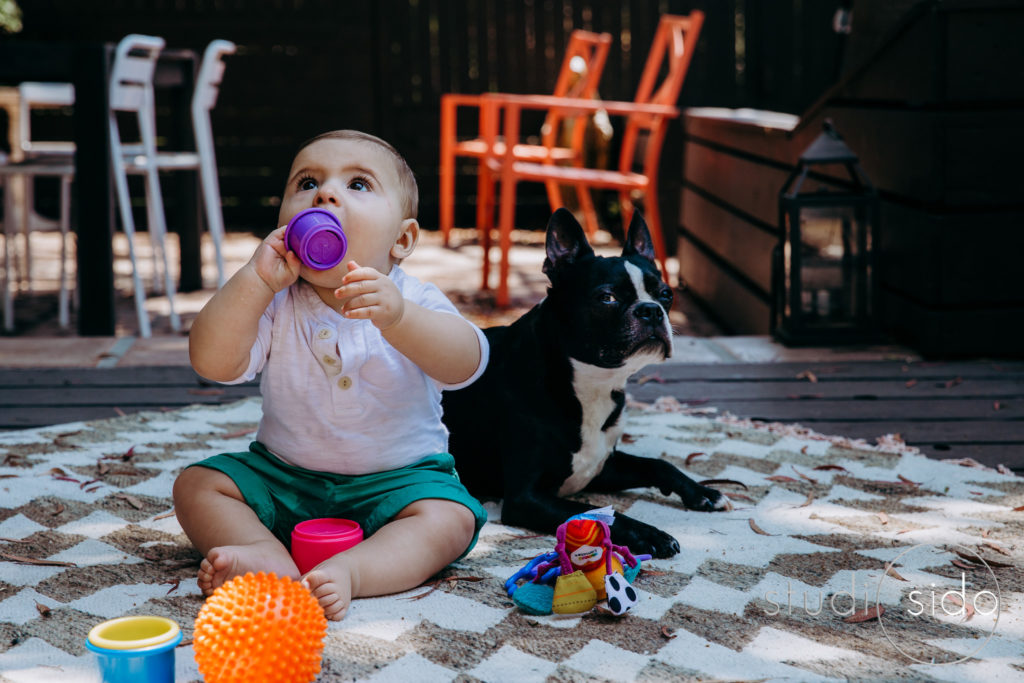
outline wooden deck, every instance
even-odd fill
[[[871,440],[885,434],[897,434],[932,458],[973,458],[992,467],[1001,463],[1024,475],[1024,362],[973,361],[944,363],[885,361],[879,362],[720,364],[688,364],[653,366],[639,372],[628,388],[636,400],[647,401],[669,394],[681,401],[759,420],[798,423],[819,432]],[[220,404],[259,394],[256,383],[225,387],[204,381],[188,367],[93,369],[0,369],[0,429],[16,429],[111,417],[143,410],[174,409],[193,404]]]

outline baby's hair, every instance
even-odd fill
[[[393,158],[403,193],[403,204],[404,218],[417,218],[418,212],[418,186],[414,174],[405,159],[392,145],[382,139],[370,134],[355,130],[342,129],[323,133],[309,139],[300,145],[296,154],[315,142],[325,139],[332,139],[361,141],[376,145],[387,151]]]

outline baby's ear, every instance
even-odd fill
[[[400,233],[390,251],[390,256],[398,261],[400,261],[410,256],[418,242],[419,232],[419,225],[416,219],[410,218],[403,221]]]

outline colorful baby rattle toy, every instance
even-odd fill
[[[650,560],[650,555],[633,555],[627,547],[611,544],[609,521],[614,522],[614,511],[608,507],[572,517],[556,529],[556,550],[537,556],[505,582],[505,587],[514,604],[526,613],[535,615],[583,613],[594,607],[599,600],[607,600],[607,610],[619,617],[638,602],[637,594],[631,583],[640,572],[642,560]],[[528,579],[521,585],[517,582]]]
[[[308,683],[315,679],[321,668],[321,658],[327,626],[322,608],[306,588],[291,578],[262,573],[254,574],[250,572],[223,583],[206,601],[196,618],[193,638],[196,662],[207,683],[249,683],[253,682]]]

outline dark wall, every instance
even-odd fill
[[[437,226],[439,101],[442,93],[492,91],[551,93],[569,32],[575,27],[610,32],[615,38],[600,89],[602,98],[631,100],[660,14],[701,9],[708,15],[680,101],[680,105],[742,106],[800,112],[835,79],[839,62],[839,40],[831,29],[831,16],[841,0],[720,0],[701,2],[677,0],[609,2],[554,0],[501,1],[485,0],[386,0],[363,3],[329,0],[107,0],[95,4],[71,0],[22,0],[24,31],[10,40],[116,41],[130,32],[162,36],[170,47],[201,49],[213,38],[226,38],[240,45],[237,55],[229,57],[219,104],[212,117],[228,228],[267,231],[276,224],[276,203],[294,150],[303,139],[332,128],[359,128],[389,140],[407,157],[421,184],[421,222],[427,227]],[[519,223],[525,227],[542,227],[548,212],[543,192],[526,184],[520,191]],[[458,182],[457,224],[470,225],[474,217],[472,165],[466,167]],[[680,178],[679,155],[666,150],[665,181]],[[679,131],[667,144],[681,150]]]

